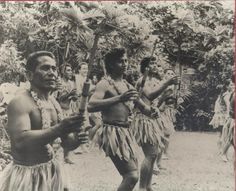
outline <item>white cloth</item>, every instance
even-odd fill
[[[76,76],[75,74],[75,81],[77,93],[78,94],[80,95],[82,93],[83,85],[86,80],[86,77],[84,77],[81,75],[77,74]]]

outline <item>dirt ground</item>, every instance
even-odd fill
[[[230,160],[226,163],[221,161],[218,155],[217,142],[218,135],[215,133],[203,133],[181,132],[176,132],[171,139],[171,144],[169,150],[170,156],[169,160],[163,160],[162,165],[167,170],[162,170],[160,174],[153,176],[153,187],[154,191],[234,191],[234,174],[233,167],[234,155],[233,148],[231,147],[228,154]],[[121,178],[110,160],[104,156],[104,153],[96,148],[93,148],[90,152],[71,156],[75,163],[72,165],[65,165],[69,173],[71,189],[73,191],[115,191],[120,183]],[[144,156],[138,147],[139,159],[140,164]],[[138,191],[138,183],[134,190]]]

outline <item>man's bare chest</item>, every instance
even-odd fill
[[[154,89],[152,88],[155,88],[159,86],[160,82],[160,81],[155,78],[151,78],[153,79],[147,79],[145,83],[145,88],[152,90]]]
[[[113,96],[120,95],[124,93],[129,90],[129,88],[128,84],[122,81],[120,82],[113,82],[113,83],[109,85],[108,90],[108,92],[107,90],[109,96]]]
[[[43,109],[38,107],[39,106],[34,106],[31,111],[30,114],[31,129],[43,129],[45,124],[44,124],[45,122],[51,126],[56,124],[58,120],[57,112],[54,106],[51,102],[44,102],[46,103],[42,105]]]

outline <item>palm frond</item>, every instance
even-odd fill
[[[86,31],[90,31],[92,30],[88,27],[87,27],[86,23],[83,19],[82,15],[79,15],[77,10],[76,12],[76,10],[72,8],[67,8],[69,9],[61,9],[60,12],[68,21],[76,25],[77,27],[82,29]]]
[[[104,19],[105,17],[104,12],[103,14],[102,10],[97,9],[93,9],[89,11],[85,13],[84,12],[83,18],[84,20],[89,19],[96,19],[94,20],[100,19]]]

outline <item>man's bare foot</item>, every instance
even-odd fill
[[[64,158],[65,163],[70,164],[74,164],[74,162],[68,158]]]
[[[168,160],[169,158],[168,154],[163,154],[162,156],[162,160]]]
[[[154,168],[153,170],[153,174],[156,175],[160,174],[160,169],[158,168]]]
[[[222,161],[224,162],[228,162],[228,159],[226,155],[222,155],[221,158]]]
[[[166,168],[161,165],[158,165],[159,170],[168,170]]]
[[[151,188],[147,188],[147,191],[153,191],[153,189]]]

